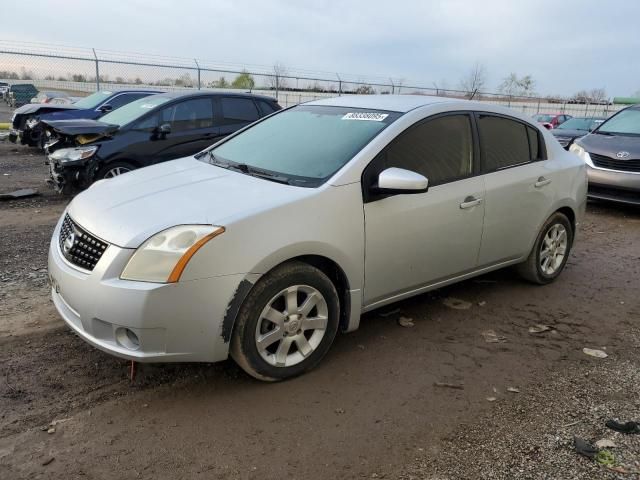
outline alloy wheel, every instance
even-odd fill
[[[319,346],[325,334],[328,323],[328,305],[323,295],[315,288],[305,285],[295,285],[282,290],[271,299],[262,311],[256,325],[255,342],[258,352],[263,359],[270,364],[279,367],[288,367],[298,364],[310,356]]]
[[[111,169],[106,172],[103,178],[112,178],[131,171],[132,170],[126,167],[118,166],[120,167],[115,167]]]
[[[554,275],[562,265],[567,251],[568,241],[567,232],[565,228],[562,224],[556,223],[547,232],[540,247],[540,253],[539,257],[540,267],[543,273],[550,276]]]

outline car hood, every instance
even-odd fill
[[[42,122],[58,133],[71,136],[78,135],[93,135],[91,134],[107,135],[111,134],[118,130],[120,126],[89,119],[69,119],[67,120],[42,120]]]
[[[74,105],[55,105],[36,103],[38,104],[26,104],[16,109],[14,113],[17,115],[35,114],[44,110],[48,113],[55,111],[70,110],[78,110]]]
[[[115,178],[98,182],[75,198],[68,209],[69,215],[83,228],[109,243],[125,248],[136,248],[153,234],[173,226],[183,224],[207,224],[227,226],[234,221],[314,194],[315,189],[285,185],[217,167],[191,157],[187,157],[134,171]]]
[[[555,136],[555,137],[559,137],[574,138],[583,136],[589,133],[588,131],[572,129],[551,129],[551,134]]]
[[[640,159],[640,137],[634,136],[612,135],[605,135],[592,133],[580,139],[579,144],[589,152],[615,158],[616,154],[622,151],[629,152],[629,158]]]

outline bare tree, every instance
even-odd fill
[[[473,97],[475,93],[481,90],[486,83],[486,71],[484,66],[477,62],[476,63],[466,76],[461,79],[459,84],[460,90],[462,90],[471,97]]]
[[[268,84],[271,89],[275,89],[280,90],[288,88],[288,83],[286,78],[283,78],[288,76],[288,70],[284,64],[278,62],[272,67],[273,75],[268,77]]]
[[[605,89],[603,88],[595,88],[590,90],[589,94],[592,103],[602,104],[603,102],[607,101],[608,97]]]

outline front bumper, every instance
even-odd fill
[[[588,194],[589,198],[611,201],[636,205],[640,205],[640,173],[628,172],[598,168],[587,163],[587,171],[589,183]]]
[[[134,250],[120,248],[110,244],[92,272],[86,271],[72,265],[62,255],[57,241],[61,225],[60,221],[54,232],[49,251],[49,274],[52,286],[52,296],[55,307],[66,323],[84,340],[103,351],[122,358],[142,362],[212,362],[224,360],[228,355],[228,339],[223,338],[223,323],[228,306],[244,276],[240,274],[167,284],[162,284],[121,280],[119,276]],[[128,341],[123,329],[129,329],[138,338],[138,346]]]

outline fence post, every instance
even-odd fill
[[[276,72],[275,79],[275,83],[276,97],[276,101],[280,100],[279,99],[279,76]]]
[[[197,69],[197,74],[198,90],[202,89],[201,88],[201,72],[197,59],[194,58],[194,61],[196,65]]]
[[[99,61],[94,48],[92,48],[93,53],[95,60],[96,81],[96,91],[99,91],[100,89]]]
[[[511,103],[512,95],[509,95],[508,98],[508,107],[512,106],[511,105]]]
[[[587,99],[585,102],[585,117],[588,116],[588,109],[589,103]]]
[[[338,91],[340,97],[342,94],[342,81],[339,75],[336,72],[336,76],[338,79],[339,85],[339,89]]]
[[[540,102],[541,102],[540,98],[538,98],[537,107],[537,112],[535,113],[539,114],[540,112]]]

